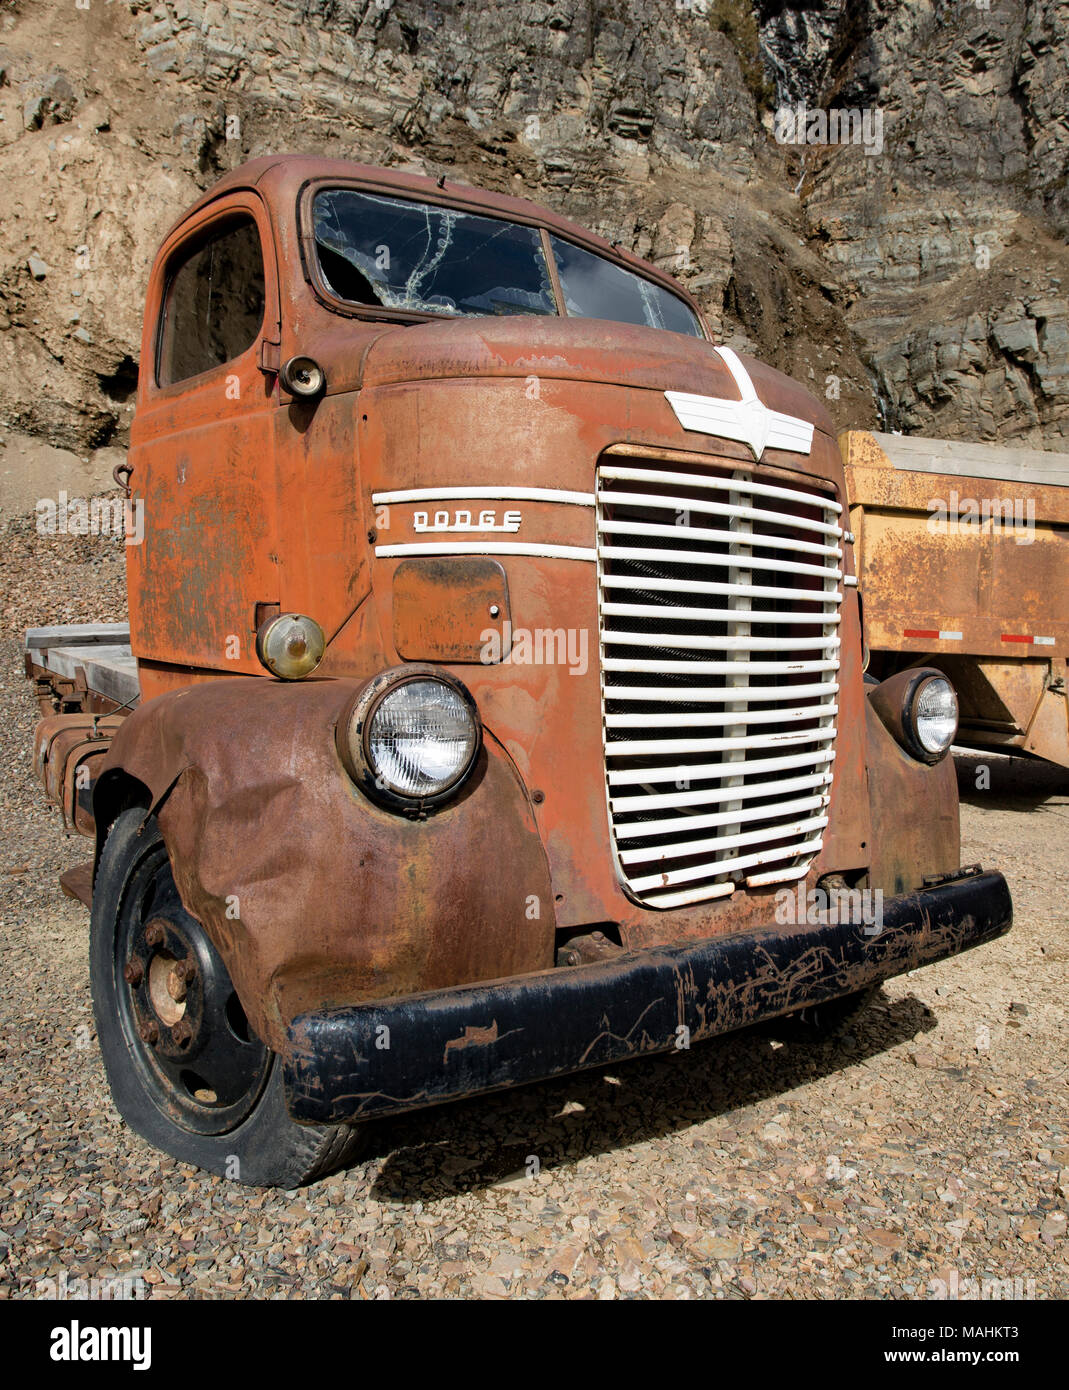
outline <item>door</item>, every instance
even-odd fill
[[[277,406],[277,376],[262,365],[276,366],[279,320],[277,276],[269,218],[257,195],[242,190],[210,203],[181,225],[160,250],[150,282],[136,412],[130,453],[132,501],[143,508],[143,543],[129,547],[127,556],[132,646],[141,666],[144,695],[153,694],[152,670],[160,665],[233,673],[260,673],[255,654],[256,606],[278,604],[273,419]]]

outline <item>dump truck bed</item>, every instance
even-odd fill
[[[1069,729],[1065,691],[1066,659],[1069,654],[1069,606],[1066,602],[1066,562],[1069,557],[1069,454],[853,431],[841,436],[861,593],[865,636],[875,673],[882,677],[906,666],[926,664],[943,668],[960,690],[962,738],[981,747],[1018,748],[1069,765]]]

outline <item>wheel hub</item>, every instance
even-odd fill
[[[141,897],[140,911],[125,912],[116,944],[117,987],[123,991],[128,1036],[134,1045],[142,1073],[166,1113],[200,1133],[221,1133],[245,1117],[257,1097],[269,1068],[270,1053],[251,1030],[221,957],[197,922],[181,906],[165,857],[148,891]]]
[[[202,978],[198,965],[196,946],[189,933],[178,923],[158,917],[151,920],[140,933],[135,932],[131,940],[131,954],[123,969],[123,977],[130,988],[140,1036],[144,1039],[147,1032],[155,1037],[152,1044],[161,1055],[177,1061],[190,1054],[205,1033],[204,988],[219,982]]]

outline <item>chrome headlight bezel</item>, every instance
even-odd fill
[[[336,729],[336,745],[344,766],[352,779],[369,798],[388,809],[416,816],[453,800],[470,778],[479,761],[483,739],[483,731],[476,704],[466,686],[454,676],[430,665],[414,664],[381,672],[359,691],[343,712]],[[376,768],[370,745],[370,738],[375,717],[385,699],[404,685],[418,681],[434,681],[448,687],[460,697],[472,722],[473,736],[471,752],[463,766],[447,786],[433,793],[408,794],[387,782]]]
[[[943,671],[933,667],[908,668],[869,688],[867,692],[869,701],[882,722],[903,749],[918,762],[934,765],[947,756],[958,732],[958,709],[957,696],[952,682]],[[944,682],[948,687],[954,702],[955,722],[953,733],[945,746],[936,750],[928,748],[921,737],[918,726],[918,713],[920,698],[926,688],[934,681]]]

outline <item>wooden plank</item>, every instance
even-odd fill
[[[91,623],[45,626],[25,630],[24,650],[34,657],[56,646],[70,647],[75,646],[129,644],[130,638],[129,623]]]
[[[73,680],[79,667],[84,668],[87,687],[121,704],[137,700],[140,688],[136,662],[128,644],[92,644],[87,646],[55,647],[48,649],[45,666],[56,674]]]
[[[1032,449],[1019,449],[998,445],[879,433],[872,434],[895,468],[905,471],[1002,480],[1039,485],[1069,486],[1069,454]]]

